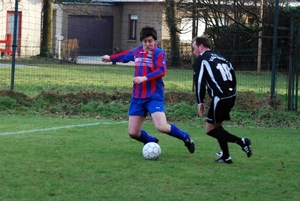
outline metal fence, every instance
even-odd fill
[[[11,57],[2,57],[0,60],[0,75],[1,81],[0,90],[10,90],[12,86],[15,91],[27,93],[29,88],[35,87],[38,91],[55,89],[64,91],[71,83],[73,92],[83,90],[85,90],[83,83],[90,82],[89,86],[100,89],[104,89],[109,86],[115,86],[116,89],[122,89],[124,85],[131,87],[126,77],[123,78],[121,64],[114,65],[112,64],[104,64],[101,60],[100,56],[82,56],[78,55],[76,59],[76,63],[58,59],[36,58],[15,58],[15,64]],[[277,95],[282,99],[285,108],[292,110],[297,110],[299,103],[298,95],[299,71],[299,64],[295,58],[290,55],[287,51],[283,50],[276,56],[277,60],[275,71],[276,81],[272,83],[272,64],[271,60],[273,52],[269,50],[262,51],[261,73],[258,73],[257,54],[256,50],[248,50],[241,51],[233,51],[227,50],[217,51],[231,61],[237,73],[238,83],[238,90],[251,91],[261,96],[266,96],[270,91],[273,84]],[[188,50],[181,52],[182,58],[182,65],[179,67],[168,66],[168,70],[172,75],[172,79],[166,75],[165,80],[168,90],[172,90],[188,92],[192,92],[192,73],[191,64],[192,53]],[[117,75],[117,80],[111,80],[104,75],[114,73]],[[81,76],[72,77],[75,70],[80,72]],[[132,67],[135,63],[124,64]],[[133,68],[128,68],[128,71],[133,72]],[[93,74],[86,74],[85,71],[89,71]]]

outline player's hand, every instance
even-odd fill
[[[110,56],[109,55],[105,55],[101,57],[102,61],[105,62],[110,62]]]
[[[205,103],[200,103],[202,104],[198,104],[198,115],[202,117],[203,117],[206,106]]]
[[[133,83],[138,84],[139,84],[143,82],[148,80],[149,79],[145,76],[138,76],[133,78]]]

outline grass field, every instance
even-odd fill
[[[191,134],[196,144],[196,150],[194,154],[190,154],[181,141],[158,133],[154,128],[151,122],[146,122],[144,128],[152,134],[159,138],[162,151],[161,157],[156,161],[146,161],[141,154],[142,144],[129,138],[127,134],[127,122],[74,117],[66,118],[43,116],[2,115],[0,129],[0,201],[29,200],[122,200],[126,201],[139,200],[186,201],[195,200],[218,201],[228,200],[259,201],[273,200],[288,201],[298,200],[300,195],[299,188],[299,154],[298,148],[300,138],[299,131],[295,129],[258,128],[225,126],[231,133],[252,138],[253,157],[249,158],[241,151],[239,146],[230,143],[231,156],[234,164],[218,164],[214,162],[215,154],[219,149],[216,141],[212,138],[205,135],[203,126],[197,122],[174,122],[180,127]]]
[[[214,162],[216,152],[220,151],[216,141],[204,133],[204,119],[196,117],[196,106],[182,101],[185,92],[192,93],[192,69],[169,69],[164,79],[167,92],[173,92],[172,101],[166,103],[168,118],[185,131],[189,132],[196,144],[196,152],[191,155],[181,141],[159,133],[155,130],[151,121],[146,121],[144,128],[150,133],[159,138],[162,154],[157,161],[146,161],[142,155],[142,144],[129,138],[127,132],[127,118],[128,100],[120,99],[131,91],[133,67],[127,66],[106,66],[63,64],[35,59],[22,62],[16,69],[14,90],[18,93],[7,95],[11,82],[11,69],[4,64],[0,64],[0,120],[0,201],[30,200],[87,201],[131,201],[135,200],[156,201],[196,201],[200,200],[211,201],[235,200],[244,201],[291,201],[298,200],[300,195],[299,151],[297,150],[300,138],[299,132],[300,124],[298,111],[286,111],[287,76],[278,72],[276,76],[276,93],[280,98],[279,105],[280,109],[271,108],[268,103],[267,93],[270,89],[270,72],[257,73],[248,71],[237,72],[238,86],[238,101],[232,112],[232,120],[224,126],[228,131],[241,137],[248,137],[252,139],[253,156],[249,158],[236,144],[230,144],[230,148],[233,164],[218,164]],[[101,98],[105,93],[118,94],[112,100],[104,102]],[[98,97],[82,96],[94,91]],[[68,98],[62,96],[68,93],[75,93]]]

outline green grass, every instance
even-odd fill
[[[252,137],[253,157],[247,158],[238,145],[230,144],[231,155],[234,163],[230,165],[214,163],[215,153],[219,150],[216,140],[204,134],[204,126],[196,122],[175,123],[184,130],[188,131],[192,136],[196,144],[196,151],[193,155],[187,151],[182,142],[174,138],[160,134],[154,129],[152,122],[146,122],[145,129],[160,139],[160,145],[162,149],[162,156],[156,161],[147,161],[141,156],[142,144],[129,138],[127,134],[127,122],[81,118],[74,117],[65,119],[56,117],[36,116],[7,115],[1,117],[0,134],[0,200],[6,201],[25,200],[147,200],[181,201],[200,200],[214,201],[233,200],[261,201],[270,200],[296,200],[300,197],[299,188],[299,154],[296,150],[300,138],[298,130],[292,129],[255,128],[224,126],[231,132],[239,136]],[[72,127],[72,125],[83,125],[80,127]],[[22,131],[23,133],[12,133]]]
[[[226,123],[224,127],[234,134],[252,138],[253,157],[247,158],[238,145],[230,144],[231,155],[234,163],[231,165],[214,163],[215,153],[220,150],[216,141],[204,133],[204,119],[196,117],[196,106],[180,101],[166,103],[168,120],[191,134],[196,144],[196,153],[190,154],[180,140],[158,133],[150,120],[143,125],[146,130],[160,139],[162,154],[158,161],[147,161],[142,156],[142,144],[129,138],[127,132],[127,122],[121,121],[127,118],[128,101],[122,96],[131,91],[133,67],[123,66],[97,66],[45,63],[35,62],[23,62],[36,68],[17,68],[15,78],[15,91],[23,93],[31,97],[40,96],[35,99],[28,99],[20,93],[0,97],[0,201],[27,200],[129,200],[158,200],[169,201],[198,200],[216,201],[231,200],[253,201],[278,200],[297,200],[299,196],[299,155],[297,151],[300,125],[299,114],[295,112],[273,109],[268,107],[266,94],[270,89],[270,72],[264,72],[259,75],[254,72],[237,72],[238,84],[238,96],[237,103],[232,112],[232,121]],[[167,92],[192,92],[192,69],[169,69],[164,79]],[[80,92],[95,91],[113,93],[116,97],[105,104],[99,100],[78,95],[68,100],[59,94]],[[0,65],[0,91],[10,89],[11,68]],[[286,93],[286,75],[277,73],[276,93],[283,98]],[[183,94],[178,93],[178,97],[170,97],[176,100],[185,98]],[[47,89],[52,93],[40,93]],[[254,96],[262,97],[259,101]],[[98,93],[101,97],[106,94]]]
[[[106,91],[125,90],[130,91],[132,86],[132,80],[134,67],[130,66],[110,65],[105,65],[101,66],[91,65],[61,64],[49,63],[31,63],[21,62],[17,64],[25,64],[32,67],[17,67],[15,71],[15,90],[33,96],[37,95],[42,90],[56,89],[66,93],[79,91],[82,90],[101,90]],[[271,84],[271,72],[263,72],[260,74],[250,71],[237,71],[238,86],[238,91],[254,91],[256,94],[265,96],[270,90]],[[181,91],[192,92],[192,77],[193,73],[192,69],[180,69],[168,68],[167,74],[164,78],[166,89],[168,91]],[[11,71],[10,67],[1,67],[0,63],[0,89],[5,90],[10,89],[11,79]],[[276,93],[281,96],[285,95],[287,92],[287,76],[277,72],[276,79]]]

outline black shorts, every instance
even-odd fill
[[[210,107],[208,111],[207,118],[206,117],[207,122],[212,124],[221,123],[226,120],[230,120],[230,112],[233,107],[235,103],[236,98],[236,94],[232,96],[219,98],[220,97],[215,97],[212,99]]]

